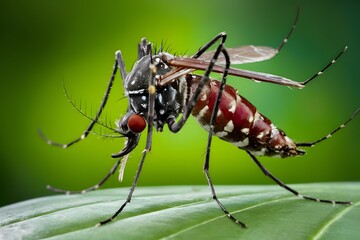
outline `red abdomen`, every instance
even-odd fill
[[[239,95],[235,89],[226,84],[222,95],[216,120],[214,126],[214,134],[223,140],[227,141],[242,149],[249,151],[255,155],[277,156],[284,157],[299,155],[305,153],[301,150],[297,149],[296,145],[291,139],[287,137],[283,131],[274,126],[270,120],[257,111],[256,107],[243,97]],[[220,86],[220,81],[212,80],[205,85],[192,112],[193,116],[197,119],[201,126],[208,131],[210,128],[210,120],[212,112]],[[190,86],[190,93],[194,91],[202,76],[191,75],[187,75],[187,81]]]

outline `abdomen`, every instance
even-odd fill
[[[242,149],[249,151],[255,155],[277,156],[284,157],[299,155],[305,153],[301,150],[297,149],[296,145],[291,139],[287,137],[283,131],[279,129],[266,117],[257,111],[256,107],[243,97],[239,95],[235,89],[230,86],[225,85],[214,126],[214,135]],[[193,115],[204,129],[209,131],[211,114],[219,91],[220,81],[212,80],[205,85],[192,112]],[[190,92],[193,92],[202,76],[190,75],[187,78],[190,85]]]

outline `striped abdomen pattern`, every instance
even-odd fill
[[[222,95],[214,127],[214,135],[240,148],[251,152],[252,154],[260,156],[278,156],[282,157],[295,156],[305,152],[297,148],[296,144],[279,129],[266,117],[257,111],[256,107],[243,97],[239,95],[235,89],[226,84]],[[210,121],[212,112],[220,86],[220,81],[212,80],[206,83],[192,112],[193,115],[204,129],[209,131],[210,127]],[[187,75],[187,83],[189,87],[190,96],[196,88],[202,76],[195,75]]]

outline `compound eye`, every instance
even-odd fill
[[[134,114],[130,116],[128,120],[128,128],[132,131],[130,132],[136,133],[140,133],[144,130],[146,126],[146,122],[144,118],[140,115],[136,114]]]

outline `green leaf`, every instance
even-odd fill
[[[335,205],[304,200],[291,194],[278,186],[216,186],[217,193],[220,200],[234,216],[248,225],[247,229],[242,228],[232,222],[225,216],[211,197],[210,191],[207,186],[177,186],[155,187],[138,187],[135,192],[132,201],[114,221],[101,227],[95,227],[96,223],[109,217],[117,210],[126,198],[128,192],[127,188],[101,190],[81,195],[59,195],[29,200],[0,208],[0,239],[136,239],[278,239],[360,239],[360,233],[360,183],[324,183],[322,184],[305,184],[293,185],[301,194],[322,198],[337,200],[348,200],[353,201],[353,205],[347,206]]]

